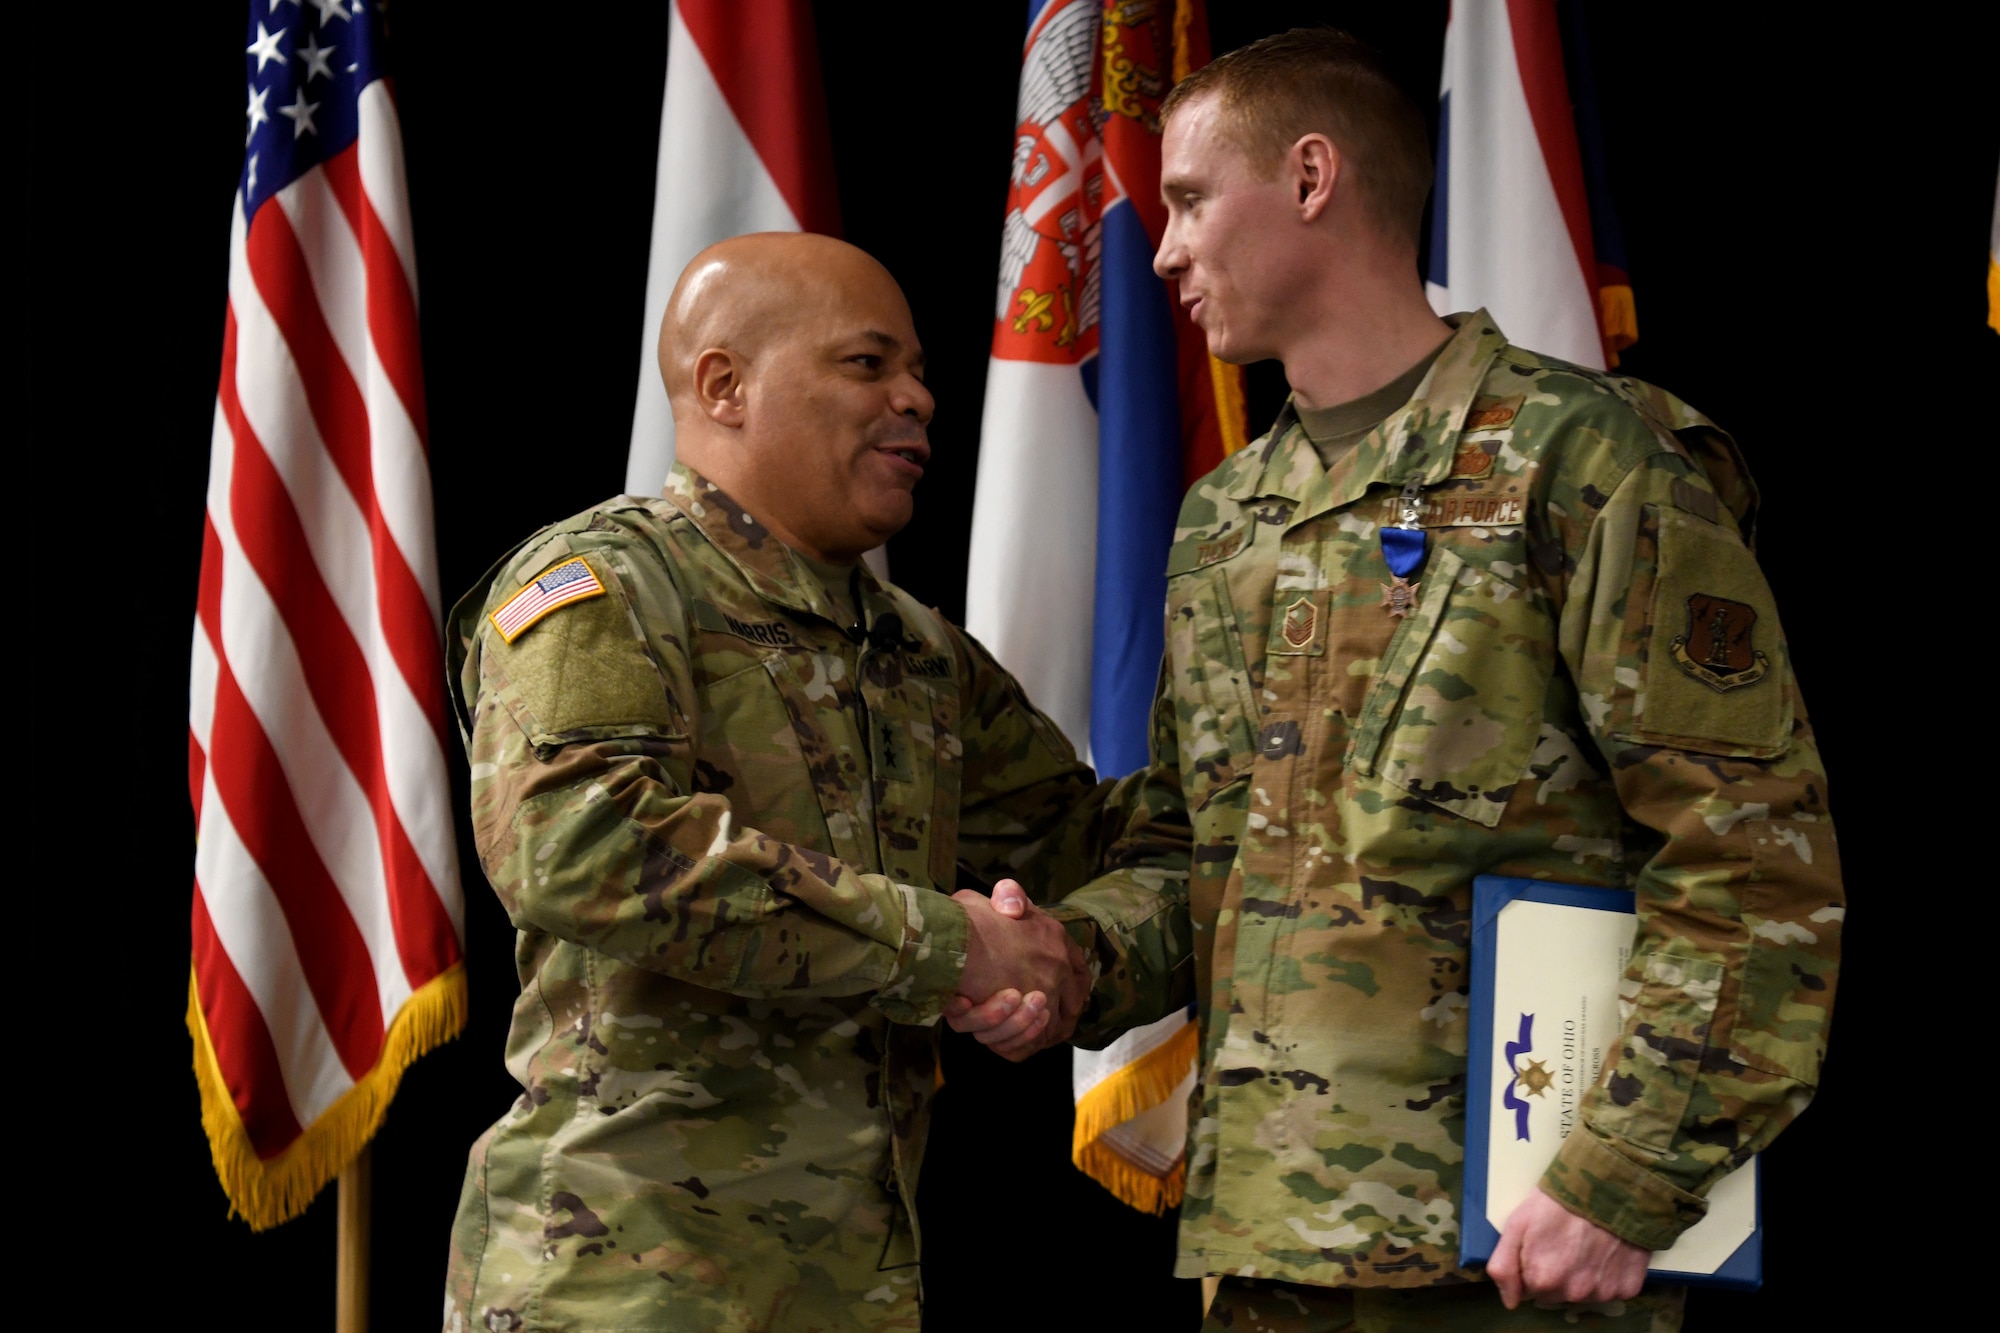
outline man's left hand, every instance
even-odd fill
[[[1485,1272],[1497,1285],[1506,1308],[1515,1310],[1524,1299],[1539,1304],[1566,1303],[1601,1303],[1631,1299],[1641,1291],[1652,1252],[1625,1241],[1596,1224],[1573,1213],[1537,1188],[1510,1215]]]

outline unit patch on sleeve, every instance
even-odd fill
[[[1795,713],[1783,632],[1767,583],[1753,557],[1733,532],[1674,505],[1647,505],[1635,538],[1619,677],[1611,689],[1613,713],[1626,712],[1617,734],[1636,742],[1701,753],[1767,759],[1784,754],[1791,742]]]
[[[1680,670],[1719,693],[1759,682],[1770,670],[1768,655],[1752,647],[1752,631],[1758,617],[1755,609],[1746,603],[1697,592],[1687,597],[1687,632],[1672,639],[1671,651]]]
[[[505,643],[511,644],[526,630],[558,608],[605,594],[606,588],[583,558],[576,557],[555,566],[521,589],[491,614],[490,619]]]

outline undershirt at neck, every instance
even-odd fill
[[[1302,428],[1326,467],[1330,469],[1388,417],[1408,402],[1446,345],[1441,345],[1392,382],[1362,397],[1328,407],[1308,409],[1294,404],[1294,410]]]

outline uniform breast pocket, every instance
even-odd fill
[[[782,665],[758,661],[699,686],[700,722],[694,772],[695,789],[727,797],[740,820],[782,840],[820,848],[828,846],[827,827],[811,781],[802,780],[808,770],[799,727],[811,728],[809,719],[797,716],[774,680],[773,669],[783,671]]]
[[[1349,762],[1357,771],[1414,794],[1430,804],[1491,828],[1499,822],[1538,736],[1555,651],[1553,618],[1531,592],[1469,562],[1449,548],[1435,548],[1422,578],[1418,604],[1390,644],[1360,717]]]
[[[1178,576],[1169,582],[1167,643],[1175,678],[1171,683],[1179,712],[1177,726],[1182,784],[1190,810],[1200,810],[1221,790],[1247,777],[1254,757],[1255,706],[1238,624],[1227,583],[1219,570],[1203,570]]]

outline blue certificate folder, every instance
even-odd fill
[[[1615,1062],[1618,1029],[1615,982],[1631,947],[1635,897],[1630,891],[1496,876],[1478,876],[1473,892],[1465,1171],[1461,1218],[1461,1264],[1484,1264],[1495,1250],[1499,1234],[1489,1213],[1489,1197],[1518,1197],[1526,1172],[1536,1175],[1555,1154],[1555,1134],[1585,1131],[1572,1115],[1575,1102],[1594,1084],[1604,1058]],[[1710,1196],[1711,1214],[1670,1251],[1655,1254],[1653,1278],[1755,1291],[1762,1283],[1761,1164],[1754,1163],[1716,1185]],[[1615,987],[1591,1015],[1586,991],[1598,992],[1607,976]],[[1530,906],[1510,917],[1503,931],[1502,913],[1517,903]],[[1622,915],[1626,926],[1601,915]]]

